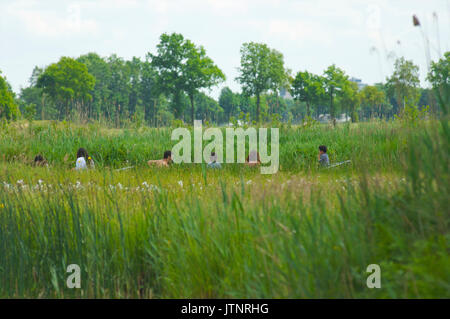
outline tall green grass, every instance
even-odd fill
[[[172,128],[149,128],[114,130],[107,130],[95,125],[81,127],[69,124],[59,124],[43,122],[33,124],[30,128],[24,129],[12,124],[0,130],[0,160],[12,162],[30,162],[36,154],[40,153],[53,165],[67,167],[73,166],[76,159],[76,152],[79,147],[86,148],[99,167],[118,167],[132,165],[144,165],[150,159],[161,158],[164,151],[173,147],[178,141],[171,141]],[[350,160],[356,165],[380,169],[398,167],[398,163],[402,155],[407,149],[407,137],[413,135],[421,135],[428,125],[433,125],[434,121],[428,123],[424,123],[417,127],[407,127],[399,123],[378,121],[370,123],[350,124],[340,125],[336,128],[326,125],[318,125],[311,127],[280,127],[280,164],[282,168],[291,171],[308,170],[316,167],[318,146],[324,144],[328,146],[331,161],[336,162]]]
[[[376,123],[354,128],[342,127],[335,131],[327,127],[319,127],[300,135],[295,128],[281,142],[281,161],[288,168],[275,175],[262,176],[257,169],[244,168],[202,172],[199,168],[174,167],[167,169],[137,167],[131,170],[117,172],[107,169],[85,172],[69,172],[62,163],[50,168],[30,168],[25,164],[1,163],[0,171],[0,195],[0,297],[179,298],[219,298],[226,297],[249,298],[406,298],[450,298],[450,243],[448,202],[449,186],[449,133],[446,122],[430,126],[414,127]],[[302,162],[300,154],[315,153],[319,140],[336,151],[331,157],[337,159],[351,157],[357,163],[350,169],[299,171],[289,168]],[[73,131],[68,130],[56,139],[41,132],[41,148],[52,140],[58,150],[52,160],[57,163],[70,148]],[[82,267],[81,289],[67,289],[66,284],[66,266],[75,263]],[[368,264],[380,264],[382,289],[369,289],[366,285]],[[105,143],[105,149],[117,141],[104,135],[83,135],[81,140],[87,148]],[[117,136],[128,144],[166,133],[134,132],[119,132]],[[31,142],[21,141],[23,152],[37,146]],[[107,158],[104,153],[97,153],[98,158]],[[306,154],[303,161],[313,163]]]

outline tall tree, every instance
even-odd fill
[[[325,93],[325,90],[323,86],[323,80],[320,76],[312,74],[306,71],[304,72],[298,72],[292,82],[291,90],[290,91],[294,99],[300,101],[305,102],[307,107],[307,114],[309,117],[311,113],[310,111],[311,105],[319,102],[323,97]]]
[[[367,117],[372,117],[375,110],[377,113],[379,117],[382,112],[382,106],[385,101],[386,97],[383,91],[378,88],[379,87],[373,86],[365,86],[360,92],[359,97],[360,95],[360,102],[362,107],[363,107]]]
[[[220,106],[223,110],[225,114],[226,121],[228,121],[229,123],[230,118],[233,114],[237,105],[235,95],[229,87],[224,87],[221,91],[218,102]]]
[[[430,72],[427,77],[428,81],[432,84],[433,89],[435,92],[440,105],[444,115],[447,115],[450,102],[450,75],[449,77],[450,69],[450,51],[448,51],[443,55],[445,56],[436,62],[431,62]]]
[[[95,85],[89,94],[92,96],[92,100],[89,102],[88,111],[89,116],[99,119],[102,114],[103,116],[106,112],[110,102],[108,99],[111,93],[109,87],[111,79],[111,71],[108,64],[105,59],[101,57],[95,53],[88,53],[77,58],[77,62],[78,61],[86,65],[89,73],[95,77]]]
[[[419,84],[420,86],[419,73],[419,66],[414,65],[412,61],[405,60],[405,58],[401,57],[395,61],[394,67],[394,71],[391,77],[387,78],[387,86],[389,94],[394,96],[396,100],[399,110],[402,111],[405,103],[407,102],[415,105],[418,101],[420,97]]]
[[[36,66],[35,66],[29,79],[29,87],[21,88],[20,95],[20,101],[19,99],[21,111],[24,111],[26,106],[33,104],[36,106],[36,117],[40,119],[44,119],[45,97],[42,93],[42,89],[37,87],[37,81],[40,75],[44,70]],[[47,110],[49,107],[47,104]]]
[[[357,122],[358,118],[357,114],[357,110],[359,106],[360,102],[360,100],[358,92],[358,87],[356,83],[351,81],[346,80],[342,88],[341,101],[342,104],[345,105],[346,109],[350,115],[352,122]]]
[[[20,115],[19,108],[15,101],[13,92],[11,89],[11,87],[4,77],[2,76],[0,70],[0,118],[5,118],[8,120],[16,120]]]
[[[175,33],[169,34],[165,33],[161,35],[159,44],[157,46],[157,55],[149,53],[148,56],[151,60],[152,65],[158,73],[159,86],[163,91],[172,95],[175,104],[174,109],[177,117],[180,117],[182,112],[181,106],[182,92],[184,92],[188,95],[191,105],[191,119],[193,124],[195,111],[194,106],[194,95],[202,88],[209,88],[224,80],[225,76],[222,72],[206,54],[205,49],[201,46],[197,47],[189,39],[185,39],[183,35]]]
[[[335,110],[336,108],[334,103],[334,99],[335,93],[337,96],[341,96],[343,87],[348,79],[348,77],[343,70],[337,67],[333,64],[327,68],[324,72],[324,82],[326,90],[330,100],[330,114],[334,123],[336,113]]]
[[[140,87],[140,95],[144,108],[144,118],[148,123],[152,122],[152,124],[156,126],[157,103],[159,96],[159,90],[157,84],[157,76],[156,72],[149,61],[145,61],[142,65],[142,71]]]
[[[131,61],[126,61],[126,66],[128,70],[129,80],[129,89],[128,108],[129,116],[132,117],[136,113],[138,105],[141,105],[140,92],[142,77],[142,66],[143,68],[142,62],[139,58],[133,57]]]
[[[251,43],[244,43],[241,48],[241,61],[239,70],[240,74],[236,79],[242,86],[243,93],[248,96],[256,95],[256,120],[260,122],[260,101],[261,95],[269,90],[275,90],[281,87],[286,82],[286,74],[284,68],[283,54],[273,49],[270,49],[266,44],[250,42]]]
[[[193,43],[188,40],[185,41],[188,43],[187,59],[183,67],[184,68],[183,75],[185,81],[184,86],[184,90],[188,96],[191,104],[191,115],[192,125],[194,122],[194,115],[195,111],[194,104],[194,96],[198,91],[199,89],[206,88],[210,88],[225,80],[225,76],[221,70],[215,65],[212,59],[206,56],[206,52],[203,46],[195,47]]]
[[[172,97],[172,107],[176,118],[180,118],[183,110],[182,107],[182,94],[184,87],[183,69],[183,64],[186,58],[189,45],[186,42],[181,34],[174,33],[170,35],[165,33],[160,36],[160,41],[157,45],[157,51],[155,55],[148,53],[147,57],[151,62],[151,64],[157,73],[158,86],[162,92]]]
[[[115,121],[117,128],[120,124],[121,116],[124,116],[128,110],[130,91],[130,73],[125,60],[119,57],[115,53],[107,59],[111,76],[108,87],[109,96],[108,115],[109,119]],[[110,109],[112,105],[114,109]]]
[[[59,62],[49,65],[39,77],[37,82],[37,86],[43,88],[43,92],[49,95],[60,107],[60,118],[62,118],[63,114],[67,116],[69,112],[69,106],[83,106],[83,102],[91,99],[90,91],[94,88],[95,82],[95,78],[89,73],[86,65],[71,58],[67,57],[62,57]]]

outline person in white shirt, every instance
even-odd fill
[[[78,170],[82,170],[90,168],[95,168],[94,162],[87,152],[84,148],[79,148],[77,152],[77,157],[75,169]]]

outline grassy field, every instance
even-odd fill
[[[350,125],[282,128],[280,132],[280,171],[273,175],[261,175],[259,169],[229,163],[221,170],[207,170],[201,165],[174,165],[169,168],[147,168],[144,161],[158,158],[176,142],[169,141],[171,129],[141,129],[113,130],[92,125],[83,127],[59,123],[35,123],[27,128],[17,124],[3,126],[0,134],[0,297],[79,298],[225,298],[406,298],[450,297],[449,166],[449,131],[447,122],[430,121],[417,124],[375,122]],[[352,159],[352,166],[324,170],[316,169],[317,146],[321,144],[329,145],[331,162]],[[76,149],[81,146],[87,148],[96,162],[97,170],[83,172],[73,171]],[[70,263],[81,266],[81,289],[66,288],[66,268]],[[366,285],[368,264],[380,264],[382,288],[369,290]],[[50,168],[35,168],[29,164],[36,153],[43,153],[50,162]],[[133,169],[122,171],[113,169],[133,165]]]

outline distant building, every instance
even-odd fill
[[[363,84],[362,80],[354,77],[351,77],[349,80],[352,82],[356,83],[358,87],[358,90],[360,90],[366,86],[368,85],[364,83]]]

